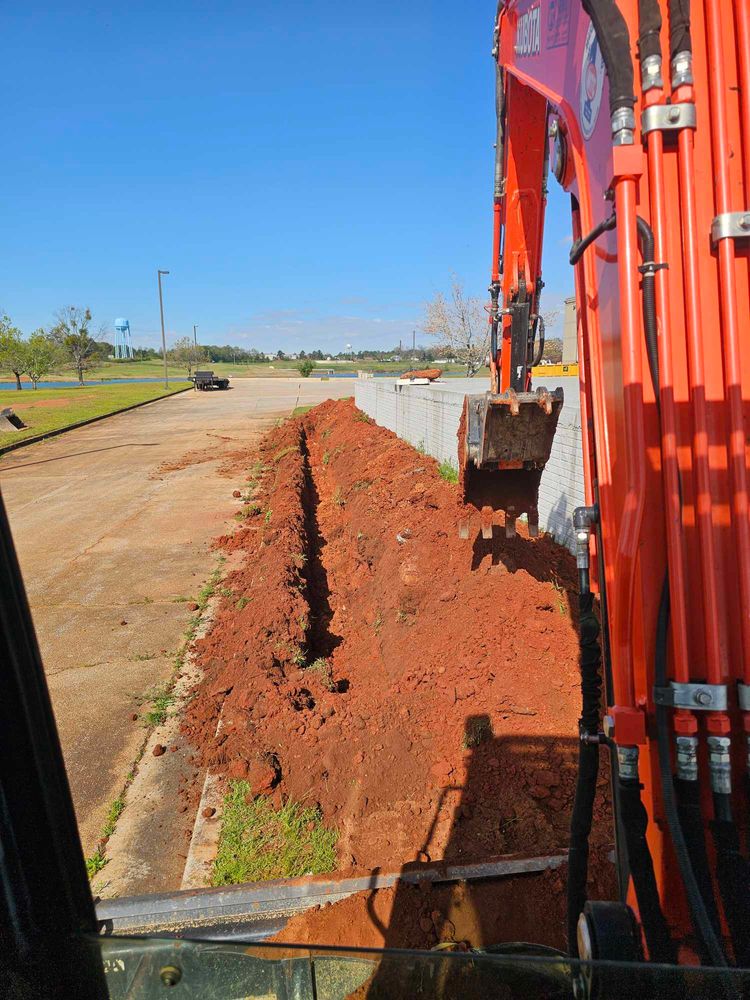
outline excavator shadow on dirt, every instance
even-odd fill
[[[464,741],[470,753],[465,782],[443,787],[429,832],[416,860],[403,865],[401,879],[393,890],[371,890],[366,901],[367,916],[387,948],[427,947],[440,952],[478,952],[514,955],[522,942],[537,942],[535,954],[547,959],[565,952],[565,865],[568,825],[576,774],[578,746],[576,739],[517,735],[494,735],[489,714],[467,716]],[[614,865],[609,858],[613,837],[606,768],[600,782],[592,850],[590,893],[593,898],[609,898],[617,891]],[[482,977],[468,979],[457,963],[437,969],[442,998],[486,996]],[[402,989],[404,969],[383,961],[360,996],[375,1000],[392,996],[398,975]],[[529,973],[530,979],[517,981],[518,992],[508,991],[508,996],[554,997],[565,994]],[[452,816],[449,840],[441,859],[430,857],[434,831],[447,810]],[[451,879],[451,870],[479,856],[487,859],[470,879]],[[497,862],[503,858],[528,859],[528,871],[497,875]],[[445,871],[445,879],[427,882],[417,879],[427,857],[431,867]],[[524,797],[511,790],[521,779],[527,785]],[[416,982],[414,996],[422,996]]]

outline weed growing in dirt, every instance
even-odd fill
[[[291,415],[293,418],[304,415],[312,409],[314,405],[304,405],[298,406],[294,408]]]
[[[491,721],[485,717],[470,717],[467,723],[462,742],[463,749],[473,749],[479,746],[484,742],[492,738],[492,732]]]
[[[565,592],[563,586],[556,580],[552,580],[553,586],[558,595],[557,598],[558,610],[564,617],[567,613],[567,607],[563,598]]]
[[[367,414],[362,411],[358,411],[355,415],[354,420],[358,422],[363,422],[369,424],[374,422],[372,418]]]
[[[345,506],[346,502],[341,487],[337,487],[334,493],[332,498],[335,505],[342,508]]]
[[[417,452],[421,454],[426,454],[426,448],[424,438],[415,446]]]
[[[396,613],[396,618],[397,622],[402,623],[406,623],[409,619],[409,614],[401,609],[400,609]]]
[[[189,601],[190,599],[189,597],[182,595],[176,597],[171,601],[174,603],[184,603]]]
[[[318,675],[324,687],[331,692],[337,692],[337,687],[334,680],[332,667],[328,660],[323,657],[319,657],[304,669],[308,672],[314,673]]]
[[[326,439],[330,434],[332,429],[328,428],[322,432],[321,437],[322,439]]]
[[[373,629],[377,636],[382,628],[383,622],[383,618],[382,611],[378,610],[374,619],[373,624]]]
[[[164,685],[154,689],[146,695],[146,700],[151,702],[151,708],[143,714],[141,718],[145,725],[149,728],[163,724],[167,717],[169,707],[174,702],[174,696],[169,685]]]
[[[265,523],[268,524],[270,523],[272,515],[272,511],[273,510],[269,509],[265,512],[264,519]]]
[[[102,837],[108,837],[113,834],[118,820],[124,809],[125,805],[124,792],[113,802],[108,812],[102,832]]]
[[[149,661],[155,658],[156,654],[152,653],[146,653],[142,654],[137,654],[130,658],[132,661],[141,662],[145,661]]]
[[[297,569],[302,569],[307,562],[307,556],[304,552],[300,552],[293,555],[292,560],[294,564]]]
[[[459,476],[458,470],[454,464],[450,461],[447,460],[440,463],[438,467],[438,471],[441,477],[446,481],[453,484],[457,484]]]
[[[241,611],[251,602],[251,598],[243,596],[238,599],[235,606],[237,611]]]
[[[287,455],[296,451],[297,451],[297,447],[295,445],[291,445],[283,448],[273,456],[273,461],[277,462]]]
[[[89,879],[91,879],[103,869],[107,863],[108,859],[104,855],[101,848],[97,847],[96,851],[90,856],[86,858],[86,868]]]
[[[211,883],[216,886],[329,873],[335,869],[338,832],[325,827],[318,809],[290,801],[277,811],[265,797],[250,798],[250,785],[245,781],[233,781],[224,802],[221,833]]]
[[[233,596],[233,591],[229,588],[223,588],[219,591],[221,595],[226,598],[229,598]]]
[[[322,462],[325,467],[329,464],[331,457],[331,453],[326,450],[323,454],[322,458]]]
[[[360,480],[354,483],[353,490],[357,492],[370,490],[369,489],[372,484],[372,480],[364,479],[365,480]]]

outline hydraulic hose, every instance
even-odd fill
[[[613,229],[616,224],[616,215],[613,213],[598,224],[587,234],[574,242],[571,248],[569,256],[569,264],[576,265],[583,255],[587,248],[601,236],[605,232]]]
[[[542,360],[545,344],[545,323],[542,315],[538,314],[535,321],[534,328],[534,339],[536,340],[537,346],[531,363],[531,367],[538,366]]]
[[[724,911],[731,936],[736,964],[744,969],[750,966],[750,899],[748,893],[748,863],[741,854],[737,828],[732,818],[730,794],[714,794],[715,819],[712,824],[712,829],[716,851],[716,873]]]
[[[692,51],[692,44],[690,30],[690,0],[669,0],[668,10],[669,14],[670,60],[674,59],[679,53]]]
[[[579,722],[579,754],[577,782],[571,818],[568,857],[567,902],[567,932],[569,953],[573,957],[578,957],[577,938],[577,924],[587,899],[589,843],[599,767],[599,743],[584,738],[588,736],[597,739],[600,726],[601,684],[601,649],[599,641],[600,625],[594,611],[594,597],[590,590],[588,569],[579,569],[579,660],[581,676],[582,710]]]
[[[650,961],[673,964],[677,959],[676,947],[671,939],[668,926],[662,910],[650,851],[646,838],[648,815],[641,799],[641,786],[638,778],[628,778],[621,775],[618,782],[620,807],[622,815],[630,869],[637,900],[640,919],[648,947]]]
[[[655,707],[657,735],[657,746],[663,806],[695,931],[713,965],[723,967],[727,962],[698,883],[679,817],[673,781],[670,745],[669,708],[658,703]],[[669,613],[669,579],[665,576],[660,603],[657,625],[654,674],[656,687],[665,687],[667,683],[667,648]]]
[[[617,5],[616,0],[582,0],[583,9],[589,16],[594,26],[609,82],[610,117],[613,118],[617,112],[627,108],[632,114],[635,102],[633,67],[630,48],[630,42],[627,25]]]
[[[659,376],[658,343],[655,291],[655,273],[659,266],[654,261],[655,245],[653,231],[643,218],[636,216],[637,231],[642,259],[640,270],[642,278],[643,321],[649,368],[657,405],[659,405]]]
[[[638,21],[639,25],[638,46],[639,57],[642,63],[646,60],[655,56],[661,57],[660,34],[662,23],[661,13],[658,0],[638,0]]]

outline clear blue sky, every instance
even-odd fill
[[[64,304],[88,305],[112,335],[115,316],[128,316],[137,344],[157,344],[159,325],[156,268],[166,268],[165,307],[169,341],[191,331],[195,321],[201,341],[270,349],[389,347],[419,326],[423,301],[446,286],[454,270],[472,292],[485,294],[490,260],[493,117],[493,69],[489,53],[495,0],[414,0],[363,4],[335,0],[217,3],[40,4],[30,0],[3,11],[2,99],[6,148],[2,167],[4,258],[0,288],[0,305],[25,332],[48,323]],[[545,271],[547,308],[572,290],[567,255],[567,201],[552,180]]]

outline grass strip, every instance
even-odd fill
[[[167,390],[163,385],[143,383],[90,386],[74,388],[27,390],[0,390],[0,409],[10,406],[27,426],[20,431],[4,433],[0,436],[0,447],[17,443],[26,439],[56,432],[81,422],[112,414],[136,405],[172,395],[185,389],[187,382],[171,384]]]
[[[277,810],[265,796],[252,797],[249,782],[232,781],[224,801],[220,838],[211,883],[216,886],[329,873],[335,869],[338,832],[324,826],[319,809],[290,801]]]

